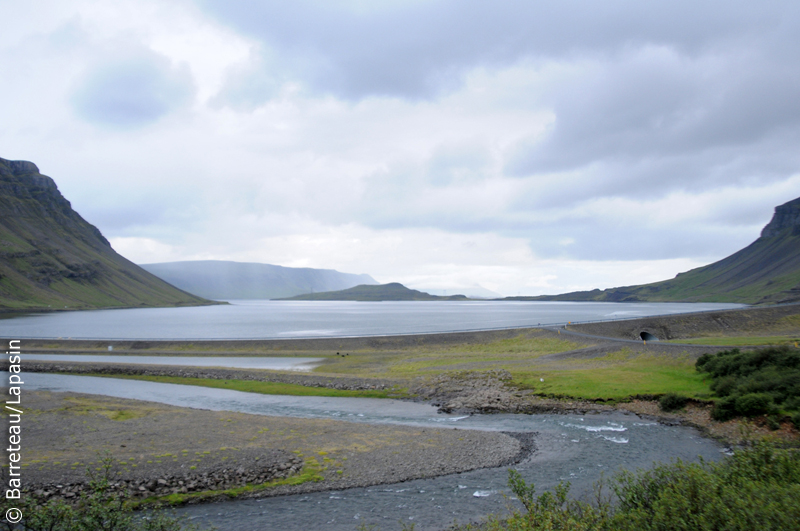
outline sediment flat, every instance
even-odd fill
[[[24,484],[39,495],[74,498],[88,478],[86,470],[98,471],[105,456],[112,460],[118,486],[138,498],[234,489],[247,483],[256,484],[305,477],[305,483],[277,485],[267,489],[238,492],[239,496],[269,496],[400,482],[513,463],[529,448],[515,437],[497,432],[412,427],[386,424],[375,425],[323,419],[304,419],[182,408],[152,402],[70,393],[30,391],[25,393]]]

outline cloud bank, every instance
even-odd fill
[[[98,3],[74,0],[45,3],[50,9],[0,4],[3,19],[20,21],[0,37],[0,66],[14,74],[0,85],[2,157],[33,160],[52,177],[83,216],[100,227],[122,253],[139,262],[214,258],[331,268],[372,274],[376,279],[451,290],[477,283],[504,294],[536,294],[655,281],[728,255],[754,240],[776,206],[800,194],[800,7],[791,2],[561,2],[551,5],[512,0],[493,4],[478,1],[290,2],[192,0]]]

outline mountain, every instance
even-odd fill
[[[319,300],[342,301],[404,301],[469,300],[463,295],[456,295],[445,297],[437,296],[408,288],[399,283],[390,283],[381,285],[360,285],[344,290],[302,295],[286,298],[280,300]]]
[[[144,264],[140,266],[147,271],[180,288],[207,298],[227,300],[236,299],[272,299],[310,293],[340,290],[363,284],[378,284],[373,278],[366,274],[350,274],[328,269],[294,268],[258,263],[243,263],[228,261],[183,261],[179,262]]]
[[[728,302],[754,304],[800,302],[800,198],[776,207],[772,220],[766,225],[758,239],[747,247],[720,261],[679,274],[673,279],[650,284],[570,293],[552,296],[526,297],[511,297],[506,300],[608,301],[613,302],[644,301],[673,302]]]
[[[85,221],[60,193],[53,179],[42,174],[32,162],[0,159],[0,309],[80,309],[114,307],[169,306],[209,304],[210,302],[180,290],[145,271],[115,252],[97,228]]]

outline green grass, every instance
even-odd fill
[[[709,388],[710,378],[696,372],[694,359],[687,357],[669,358],[646,355],[628,357],[624,350],[604,357],[592,360],[596,366],[579,368],[568,370],[543,370],[526,374],[512,374],[514,383],[520,387],[534,390],[538,395],[585,399],[620,401],[639,395],[657,395],[671,392],[694,398],[704,399],[712,395]]]
[[[396,398],[405,394],[405,390],[401,389],[385,390],[343,390],[320,387],[310,387],[294,384],[271,382],[225,379],[227,380],[181,377],[136,375],[111,375],[96,373],[89,373],[84,375],[102,377],[128,379],[177,384],[198,386],[274,395],[309,396],[338,397],[383,398]]]
[[[797,345],[800,339],[797,335],[792,335],[788,336],[750,336],[708,337],[670,340],[665,342],[672,343],[717,346],[755,346],[791,344]]]
[[[248,494],[284,485],[298,485],[309,482],[318,482],[324,479],[321,473],[324,468],[313,458],[309,458],[300,473],[287,478],[274,480],[263,484],[250,484],[220,491],[212,490],[188,493],[184,494],[179,493],[162,496],[147,497],[143,500],[134,502],[133,507],[164,505],[179,506],[191,501],[196,502],[204,499],[217,497],[221,495],[231,498],[235,498],[244,494]]]
[[[335,357],[329,358],[313,370],[318,373],[339,374],[392,378],[410,378],[444,371],[505,369],[516,373],[533,367],[542,356],[576,349],[585,346],[563,339],[536,336],[529,332],[512,338],[483,343],[428,347],[415,347],[392,352],[355,352],[343,358]]]

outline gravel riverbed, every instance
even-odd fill
[[[25,489],[42,497],[75,498],[88,480],[87,470],[94,474],[102,468],[104,458],[113,463],[117,488],[137,497],[219,490],[307,475],[304,483],[279,485],[268,489],[237,492],[238,496],[267,496],[393,483],[515,463],[534,449],[531,437],[496,432],[363,424],[323,419],[301,419],[182,408],[149,402],[79,394],[30,391],[25,394],[25,450],[23,468]]]

